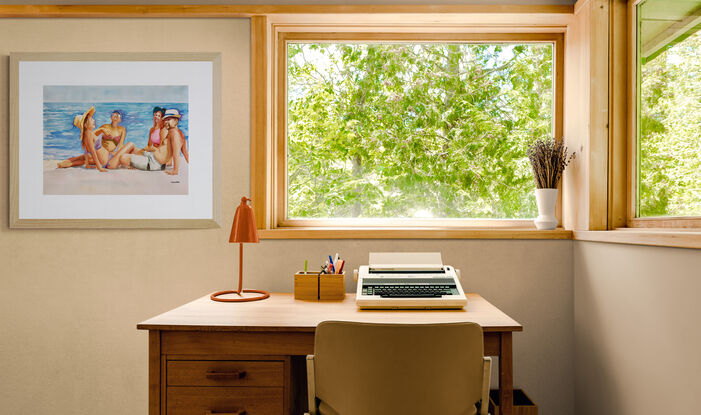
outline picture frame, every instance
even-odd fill
[[[218,228],[221,222],[221,57],[219,53],[10,53],[10,228]]]

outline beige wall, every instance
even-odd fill
[[[701,405],[701,357],[701,330],[698,325],[701,314],[701,251],[694,249],[662,248],[586,242],[575,242],[574,254],[575,302],[575,353],[576,403],[577,415],[697,414]]]
[[[227,243],[228,229],[238,197],[249,192],[249,23],[246,19],[176,20],[102,20],[52,19],[28,20],[0,19],[0,127],[0,149],[5,149],[3,162],[8,162],[8,52],[69,51],[199,51],[222,52],[223,76],[222,165],[223,229],[200,230],[9,230],[7,203],[0,203],[0,255],[2,259],[0,292],[0,412],[16,414],[146,414],[147,402],[147,334],[134,329],[138,322],[210,292],[233,286],[235,248]],[[514,336],[515,383],[529,393],[546,414],[573,414],[573,340],[572,241],[351,241],[267,241],[246,247],[247,286],[275,291],[292,291],[291,276],[308,258],[312,264],[333,250],[344,254],[352,268],[364,263],[370,250],[442,250],[445,261],[463,270],[465,288],[482,294],[525,326],[525,331]],[[8,168],[0,169],[0,194],[8,195]],[[346,289],[355,291],[350,280]]]

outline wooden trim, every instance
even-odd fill
[[[277,59],[275,70],[276,85],[274,90],[274,94],[277,99],[277,104],[274,110],[273,118],[275,123],[274,129],[276,134],[276,138],[274,147],[271,153],[274,159],[272,161],[275,170],[273,189],[274,194],[273,199],[273,227],[276,227],[286,217],[287,207],[287,199],[286,195],[287,181],[287,89],[286,81],[287,77],[287,46],[286,33],[279,33],[276,48],[273,60]]]
[[[251,20],[251,187],[250,191],[256,222],[258,228],[270,228],[270,220],[269,215],[270,191],[268,181],[269,173],[268,136],[269,138],[268,121],[269,108],[268,93],[268,27],[267,16],[253,16]]]
[[[371,218],[335,218],[331,219],[289,219],[281,222],[278,228],[323,228],[362,228],[381,227],[386,228],[390,227],[407,228],[424,228],[428,227],[437,228],[449,228],[472,229],[478,228],[499,229],[514,229],[535,230],[533,219],[462,219],[448,218],[442,219],[386,218],[377,219]]]
[[[610,231],[574,231],[574,240],[583,241],[626,244],[667,247],[701,249],[701,232],[678,229],[670,230],[619,229]]]
[[[589,213],[588,218],[589,230],[608,230],[609,135],[609,12],[609,0],[591,0],[591,24],[590,62],[590,95],[591,105],[589,109],[590,113],[589,150]]]
[[[644,217],[642,218],[634,218],[629,220],[628,227],[631,228],[701,228],[701,217]]]
[[[521,240],[534,239],[558,239],[565,240],[572,239],[572,230],[557,229],[549,231],[539,230],[533,230],[479,229],[414,228],[277,228],[275,229],[263,229],[258,231],[259,239],[517,239]]]
[[[628,80],[628,15],[626,0],[612,0],[611,5],[609,50],[610,48],[609,73],[609,155],[608,208],[607,229],[613,229],[626,226],[627,218],[627,150],[628,128],[628,98],[627,94]]]
[[[565,68],[565,44],[564,40],[565,36],[563,33],[558,33],[556,38],[554,48],[554,73],[555,79],[553,83],[553,108],[554,114],[553,131],[553,135],[556,140],[564,141],[564,102]],[[555,214],[558,219],[558,227],[562,227],[564,222],[563,215],[563,188],[562,186],[563,180],[561,179],[557,187],[559,191],[557,197]]]
[[[638,192],[637,185],[637,163],[638,123],[637,111],[639,106],[637,85],[638,73],[637,55],[638,57],[637,36],[637,1],[631,0],[628,4],[628,96],[628,129],[627,152],[627,225],[631,226],[631,220],[637,216],[637,196]]]
[[[348,41],[383,42],[387,41],[408,42],[483,42],[487,41],[494,42],[521,42],[525,43],[536,42],[562,42],[563,34],[558,32],[548,33],[473,33],[469,32],[461,33],[445,33],[437,32],[427,33],[387,32],[345,32],[341,31],[331,32],[312,32],[280,31],[279,34],[288,42],[339,41]]]
[[[433,15],[417,15],[413,23],[403,15],[379,16],[365,15],[361,17],[371,21],[376,20],[376,23],[367,23],[359,24],[351,20],[360,18],[356,15],[339,15],[327,16],[329,21],[338,22],[321,24],[311,23],[289,23],[277,16],[271,15],[270,20],[274,28],[279,32],[283,31],[289,33],[299,32],[312,33],[332,32],[345,33],[377,33],[382,32],[418,34],[424,33],[429,34],[441,33],[452,34],[476,34],[541,33],[545,34],[558,33],[565,33],[567,29],[567,23],[570,19],[570,15],[558,22],[536,23],[527,24],[518,22],[507,24],[490,24],[482,22],[471,23],[466,21],[454,22],[436,25],[435,20],[443,16]],[[500,17],[497,15],[448,15],[452,18],[465,16],[464,20],[470,19],[474,20],[481,16]],[[316,16],[304,15],[310,20]],[[285,18],[292,16],[284,14]],[[280,20],[284,23],[275,23]]]
[[[267,154],[271,155],[273,167],[272,226],[258,227],[267,232],[261,233],[261,237],[271,239],[350,238],[354,235],[364,235],[369,238],[387,238],[388,232],[384,228],[375,233],[368,229],[355,232],[351,229],[337,230],[338,226],[360,227],[389,225],[386,220],[359,220],[354,219],[326,220],[287,219],[287,179],[286,170],[287,142],[286,129],[287,103],[286,80],[287,70],[286,49],[289,42],[320,41],[416,41],[439,42],[451,41],[466,42],[546,42],[554,44],[554,70],[555,79],[553,84],[554,134],[561,138],[564,128],[564,34],[558,31],[547,33],[446,33],[439,32],[425,33],[391,32],[345,32],[343,27],[336,28],[334,32],[311,32],[287,31],[295,26],[275,27],[277,38],[273,59],[276,63],[273,74],[275,80],[274,93],[276,104],[274,111],[274,144],[272,150],[268,149]],[[530,220],[489,220],[469,219],[445,220],[435,219],[425,226],[486,227],[496,227],[514,229],[534,227]],[[390,220],[389,226],[406,227],[402,229],[394,229],[389,233],[400,238],[464,238],[465,233],[457,233],[446,236],[445,229],[433,229],[426,231],[407,233],[411,228],[407,227],[408,220]],[[268,232],[266,231],[300,226],[302,232],[292,232],[289,228],[282,232]],[[310,228],[331,226],[331,232],[322,232]],[[561,222],[561,207],[557,212]],[[557,206],[561,205],[561,191]]]
[[[443,14],[479,14],[488,13],[511,14],[572,14],[574,9],[572,5],[460,5],[453,5],[0,5],[0,18],[75,18],[134,17],[151,18],[155,17],[200,18],[217,18],[250,17],[256,15],[279,14],[422,14],[430,13]]]
[[[565,49],[564,34],[560,33],[553,33],[549,34],[555,42],[554,52],[554,71],[555,79],[553,84],[554,90],[554,97],[553,101],[554,109],[554,137],[559,140],[563,138],[564,134],[564,83]]]

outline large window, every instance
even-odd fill
[[[636,218],[701,216],[701,31],[701,1],[677,0],[644,0],[637,5],[637,115],[637,164]]]
[[[319,35],[287,34],[278,47],[284,47],[285,92],[278,110],[285,108],[283,129],[278,126],[278,145],[283,148],[286,162],[280,166],[278,177],[279,218],[282,225],[335,223],[350,224],[433,223],[443,220],[459,225],[480,218],[531,227],[531,221],[522,220],[537,216],[532,175],[524,149],[533,139],[561,136],[560,77],[556,56],[562,37],[557,34],[431,36],[399,36],[375,41],[370,35],[350,34],[319,40]]]

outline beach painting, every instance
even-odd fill
[[[43,87],[43,193],[47,195],[179,195],[188,193],[188,167],[189,163],[188,140],[188,85],[152,86],[127,86],[100,85],[60,86],[48,85]]]
[[[221,53],[129,53],[82,52],[78,53],[10,53],[10,226],[30,228],[219,228],[221,218],[220,153],[221,131]]]

